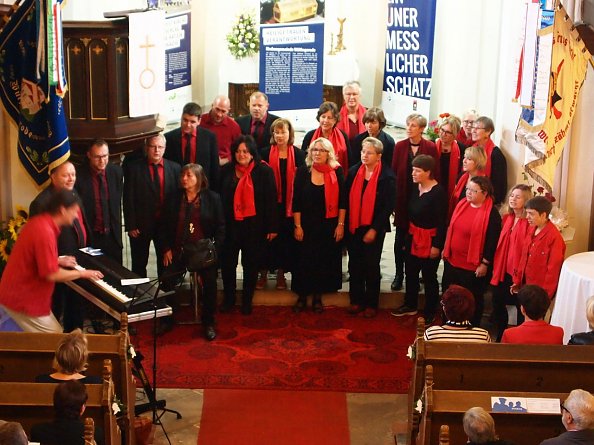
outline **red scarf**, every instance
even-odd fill
[[[287,148],[287,161],[286,180],[287,184],[286,199],[286,211],[285,216],[290,217],[293,215],[292,210],[293,188],[293,184],[296,170],[294,148],[292,145]],[[270,166],[274,173],[277,191],[277,202],[282,203],[282,191],[279,150],[277,145],[272,145],[270,151],[269,158]]]
[[[485,145],[482,147],[486,153],[487,159],[486,165],[484,171],[486,176],[490,178],[491,176],[491,155],[495,146],[495,145],[491,139],[488,139]],[[477,141],[474,145],[475,146],[479,146]]]
[[[525,218],[520,218],[514,227],[515,214],[508,214],[503,217],[503,221],[501,233],[498,242],[493,262],[493,272],[491,284],[496,286],[504,280],[507,269],[507,265],[510,255],[515,270],[522,250],[522,243],[525,238],[529,225]]]
[[[363,193],[363,187],[365,179],[366,169],[365,165],[361,165],[353,181],[349,196],[349,207],[350,211],[349,220],[349,229],[352,234],[358,227],[371,225],[374,211],[378,179],[381,171],[381,162],[378,162],[375,167]]]
[[[333,218],[338,216],[339,188],[338,181],[335,170],[327,164],[316,164],[314,163],[312,167],[317,171],[324,174],[324,187],[326,210],[325,218]]]
[[[255,164],[253,161],[246,167],[236,165],[235,168],[236,174],[240,177],[234,196],[234,212],[235,220],[241,221],[247,217],[251,217],[256,215],[253,182],[251,177],[251,173]]]
[[[473,145],[472,137],[467,137],[465,132],[463,128],[461,128],[456,138],[456,140],[461,143],[465,146],[467,147]]]
[[[348,172],[348,155],[345,138],[341,131],[336,127],[334,127],[331,134],[329,138],[328,138],[332,145],[334,149],[335,155],[337,160],[342,167],[344,172]],[[324,137],[320,126],[314,133],[312,139],[312,141],[320,137]]]
[[[468,248],[467,261],[472,264],[478,267],[482,260],[482,256],[485,240],[488,225],[491,211],[493,204],[492,198],[488,197],[480,207],[473,222]],[[451,250],[451,233],[459,216],[471,206],[470,202],[465,199],[459,202],[455,209],[451,219],[449,228],[447,232],[443,253],[443,258],[449,261]]]
[[[452,143],[450,155],[449,166],[448,182],[447,187],[448,196],[452,196],[456,185],[456,179],[459,173],[460,157],[460,149],[457,141],[454,140]],[[436,145],[439,156],[441,156],[441,151],[442,141],[437,138]]]
[[[460,178],[456,184],[453,194],[450,197],[449,207],[448,214],[448,219],[451,217],[457,205],[460,200],[460,196],[462,192],[465,188],[467,183],[469,180],[469,173],[465,172]],[[483,176],[485,175],[484,171],[478,171],[476,176]]]
[[[428,229],[415,226],[412,222],[409,222],[409,232],[412,236],[411,250],[411,254],[419,258],[429,258],[431,250],[432,244],[432,238],[437,234],[437,229],[435,228]]]
[[[337,128],[343,130],[348,136],[349,132],[349,114],[347,106],[343,105],[340,111],[340,119],[336,127]],[[362,118],[366,111],[365,107],[360,104],[359,103],[357,111],[357,119],[358,133],[360,134],[367,130],[362,122]]]

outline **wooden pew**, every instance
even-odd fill
[[[112,378],[115,389],[115,396],[121,400],[128,409],[122,423],[126,445],[135,445],[134,424],[134,409],[136,401],[136,383],[132,374],[128,358],[129,340],[127,330],[127,313],[122,313],[121,330],[113,335],[87,334],[89,355],[87,375],[101,375],[103,363],[105,359],[111,360],[113,368]],[[57,345],[66,334],[50,334],[15,332],[0,332],[0,382],[33,382],[37,375],[51,372],[53,359]]]
[[[54,417],[53,396],[57,384],[51,383],[7,382],[0,382],[0,418],[21,423],[21,424],[29,436],[33,424],[51,421]],[[114,400],[114,386],[111,377],[112,370],[110,361],[106,359],[103,374],[104,384],[86,385],[88,396],[85,412],[85,416],[90,417],[95,425],[103,427],[106,445],[122,445],[121,433],[115,416],[112,411],[112,404]]]
[[[436,389],[438,382],[433,378],[430,364],[427,369],[423,409],[416,443],[420,445],[427,445],[440,443],[440,437],[443,433],[443,425],[449,425],[449,443],[466,443],[467,437],[463,429],[462,421],[464,413],[470,408],[476,406],[481,407],[491,414],[495,420],[496,432],[503,439],[509,440],[521,445],[539,445],[545,438],[555,437],[565,430],[562,423],[560,414],[539,414],[507,412],[503,413],[491,412],[491,397],[505,396],[521,398],[555,398],[563,400],[567,397],[568,393],[537,392],[491,391],[442,390]]]

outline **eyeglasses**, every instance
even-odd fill
[[[311,151],[313,152],[317,152],[321,153],[324,152],[328,153],[329,151],[323,148],[312,148]]]
[[[483,127],[473,126],[472,129],[477,130],[485,130],[485,127]]]
[[[568,414],[572,415],[570,411],[566,408],[562,402],[561,401],[560,406],[561,411],[565,410]]]
[[[476,190],[468,188],[466,189],[466,193],[474,194],[478,194],[479,193],[483,191],[481,190]]]
[[[147,148],[157,150],[165,150],[166,147],[162,145],[155,145],[149,144],[151,145],[147,145]]]
[[[464,120],[461,122],[465,125],[470,125],[474,124],[475,121],[471,120]]]
[[[455,134],[453,132],[441,129],[440,128],[439,132],[447,135],[451,135]]]
[[[107,154],[105,155],[92,155],[91,158],[95,160],[101,160],[109,158],[109,155]]]

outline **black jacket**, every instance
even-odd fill
[[[258,149],[260,153],[265,149],[270,147],[271,133],[271,126],[274,121],[280,117],[270,113],[267,113],[263,131],[262,144],[258,144]],[[250,114],[246,115],[240,116],[235,119],[238,124],[243,135],[251,135],[251,122],[252,118]]]

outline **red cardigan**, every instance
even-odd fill
[[[501,343],[530,344],[556,344],[563,345],[564,330],[560,327],[551,325],[543,320],[531,321],[532,320],[527,320],[517,327],[506,329],[503,334]]]
[[[513,280],[515,285],[530,284],[539,285],[547,291],[549,298],[553,297],[556,291],[566,248],[565,243],[558,229],[549,221],[538,235],[534,236],[536,225],[530,228],[524,240],[521,254],[517,269],[514,271]]]
[[[396,192],[395,215],[395,226],[408,230],[408,203],[410,195],[409,184],[412,173],[412,168],[408,169],[408,157],[411,149],[409,138],[396,142],[392,162],[392,168],[396,176]],[[435,165],[434,178],[439,181],[439,157],[435,143],[426,139],[422,138],[419,147],[417,151],[417,155],[424,154],[432,156],[435,160]]]

